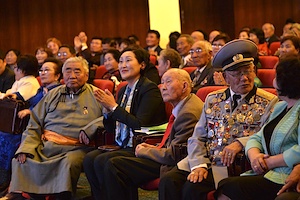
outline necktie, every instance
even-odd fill
[[[234,94],[233,97],[233,103],[232,110],[233,110],[237,107],[238,103],[238,101],[241,97],[241,95]]]
[[[175,119],[175,116],[172,114],[169,119],[169,120],[166,131],[165,132],[162,140],[159,146],[158,147],[158,148],[162,148],[166,142],[171,132],[172,127]]]
[[[198,80],[199,80],[201,74],[199,70],[198,69],[194,72],[195,76],[193,80],[193,85],[196,85]]]

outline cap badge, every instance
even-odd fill
[[[239,60],[242,60],[243,59],[243,55],[241,54],[237,54],[233,56],[233,61],[235,62]]]

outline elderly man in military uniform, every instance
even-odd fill
[[[273,106],[279,100],[276,96],[254,86],[255,71],[254,70],[253,57],[257,55],[257,46],[252,42],[248,40],[235,40],[226,44],[215,56],[213,62],[213,66],[222,66],[226,81],[230,86],[226,89],[222,89],[211,93],[207,96],[201,117],[195,127],[193,135],[188,141],[188,156],[179,162],[177,166],[161,178],[159,188],[159,196],[161,200],[170,199],[174,200],[179,199],[206,199],[207,193],[215,189],[215,181],[220,179],[220,172],[227,172],[227,166],[233,163],[236,154],[242,151],[249,136],[253,134],[260,129],[267,119]]]

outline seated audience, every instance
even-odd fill
[[[122,80],[119,70],[118,65],[119,65],[119,61],[121,54],[118,50],[114,49],[109,49],[104,55],[104,65],[107,71],[103,76],[102,79],[110,80],[114,82],[115,86],[115,90],[116,88]]]
[[[171,169],[172,169],[181,158],[176,154],[175,145],[179,145],[187,142],[187,139],[192,135],[194,127],[199,119],[203,107],[203,103],[195,94],[191,94],[192,84],[188,73],[181,69],[170,69],[162,76],[162,83],[160,88],[164,101],[172,104],[173,108],[168,127],[159,146],[156,146],[144,143],[137,145],[134,154],[136,156],[122,156],[122,154],[111,158],[106,162],[104,169],[104,178],[105,194],[107,194],[107,199],[113,200],[118,199],[138,199],[138,186],[154,179],[158,178]]]
[[[222,33],[222,32],[218,30],[214,30],[210,32],[209,37],[209,42],[212,44],[214,38],[218,35]]]
[[[276,96],[255,87],[253,82],[254,74],[253,56],[257,55],[257,48],[255,44],[247,40],[235,40],[226,44],[216,55],[213,61],[213,65],[222,66],[225,73],[225,77],[230,86],[229,88],[223,89],[210,93],[206,98],[200,119],[196,125],[192,136],[188,140],[188,156],[182,160],[178,162],[176,167],[161,177],[159,185],[159,199],[163,200],[168,199],[172,200],[187,199],[196,199],[205,200],[208,192],[215,190],[215,183],[214,178],[217,180],[227,176],[225,175],[217,176],[212,172],[216,167],[218,171],[227,173],[227,166],[233,163],[237,153],[242,151],[245,145],[249,135],[251,135],[261,128],[262,124],[266,121],[273,105],[278,100]]]
[[[125,48],[129,47],[132,43],[129,39],[125,38],[121,40],[118,50],[120,51],[118,52],[122,52]]]
[[[214,85],[213,75],[214,71],[214,69],[211,64],[212,52],[212,47],[210,43],[206,41],[199,41],[195,43],[194,43],[192,47],[189,52],[191,56],[192,61],[197,68],[197,69],[190,73],[191,78],[193,83],[193,87],[192,92],[195,93],[197,92],[199,88],[209,85]]]
[[[52,53],[56,58],[59,48],[62,44],[58,39],[53,37],[54,38],[48,38],[46,42],[47,49],[48,47],[52,52]]]
[[[265,23],[262,27],[263,33],[264,31],[265,40],[267,43],[269,49],[271,43],[275,42],[280,41],[278,37],[275,34],[275,28],[273,24],[269,23]]]
[[[39,66],[39,70],[41,68],[46,58],[53,57],[52,51],[46,47],[47,48],[43,47],[38,47],[35,52],[35,55],[38,61]]]
[[[257,45],[258,49],[258,55],[263,56],[270,55],[270,53],[271,53],[265,40],[264,33],[261,29],[257,28],[254,28],[250,30],[250,35],[249,39],[250,39]]]
[[[295,22],[293,19],[289,18],[288,18],[285,23],[282,30],[283,30],[282,34],[280,38],[281,39],[285,36],[286,36],[287,33],[291,30],[292,26]]]
[[[246,29],[242,29],[239,33],[239,39],[249,39],[249,31]]]
[[[220,49],[221,48],[228,42],[230,41],[230,37],[225,33],[222,33],[214,37],[213,41],[212,42],[212,56],[214,57],[216,54]]]
[[[200,41],[207,40],[207,35],[204,31],[200,30],[196,30],[191,33],[191,37],[193,38],[194,42]]]
[[[295,32],[296,36],[300,38],[300,24],[298,23],[294,23],[291,28],[291,30],[293,30]]]
[[[13,70],[11,70],[9,66],[8,68],[6,65],[5,57],[4,53],[0,50],[0,93],[4,93],[10,88],[11,88],[15,80],[15,76]]]
[[[71,46],[66,44],[64,44],[60,46],[57,54],[57,58],[63,63],[65,63],[66,60],[71,57],[75,57],[76,53],[74,47]]]
[[[160,40],[160,33],[156,30],[149,30],[147,34],[146,41],[146,45],[145,50],[147,50],[151,56],[152,55],[159,56],[160,52],[162,49],[159,44]]]
[[[298,133],[299,129],[300,90],[300,81],[298,77],[300,76],[300,61],[298,57],[281,60],[276,69],[276,77],[273,82],[279,97],[282,101],[276,104],[270,118],[260,131],[250,137],[245,148],[245,152],[250,161],[252,170],[246,173],[245,176],[237,177],[231,177],[221,181],[218,190],[223,194],[221,199],[230,199],[234,200],[241,199],[249,200],[256,199],[273,200],[277,195],[278,191],[286,184],[286,180],[295,165],[300,164],[300,149],[299,144],[300,134]]]
[[[15,81],[11,88],[6,91],[4,97],[8,97],[26,102],[37,93],[38,88],[40,87],[38,82],[35,77],[36,72],[38,69],[38,64],[37,59],[33,56],[26,55],[19,58],[14,70],[15,74]],[[11,178],[11,162],[14,155],[21,141],[22,134],[13,134],[0,131],[0,174],[1,172],[0,181],[0,192],[5,195]]]
[[[29,109],[20,110],[18,114],[19,118],[23,118],[28,115],[30,115],[31,111],[40,100],[51,90],[56,87],[60,85],[60,80],[62,77],[62,65],[63,63],[55,58],[46,58],[44,63],[40,69],[39,70],[39,75],[41,83],[41,87],[38,90],[35,96],[31,97],[28,101],[30,106]]]
[[[52,89],[35,107],[32,112],[29,124],[22,137],[22,142],[16,153],[12,163],[12,178],[10,186],[10,192],[7,196],[9,200],[21,195],[18,191],[23,191],[29,193],[34,200],[42,197],[46,194],[50,194],[54,195],[55,199],[72,200],[76,191],[76,187],[78,179],[82,170],[82,161],[84,156],[91,148],[89,144],[92,137],[98,127],[103,126],[102,117],[102,107],[96,100],[93,93],[96,88],[91,85],[86,83],[88,79],[88,63],[81,57],[71,57],[64,63],[62,71],[65,84]]]
[[[139,46],[140,48],[140,43],[139,39],[136,35],[132,34],[133,35],[129,35],[127,38],[131,41],[132,44],[136,44],[138,48]]]
[[[171,49],[166,49],[161,51],[160,56],[158,60],[158,68],[159,76],[162,77],[162,76],[168,69],[173,68],[179,68],[179,65],[180,67],[182,61],[180,56],[178,52],[176,50],[169,48]]]
[[[145,66],[149,59],[148,54],[145,50],[140,48],[136,49],[132,49],[128,48],[123,51],[119,61],[119,70],[123,80],[129,82],[126,86],[122,88],[118,94],[117,102],[114,97],[108,90],[103,91],[99,89],[95,91],[95,96],[98,101],[104,108],[104,125],[107,132],[115,133],[115,142],[117,151],[105,152],[105,150],[96,150],[89,153],[86,156],[83,164],[86,175],[91,187],[94,198],[99,199],[103,197],[104,186],[104,166],[109,159],[118,155],[127,156],[134,156],[132,139],[134,135],[139,134],[134,130],[138,130],[142,127],[146,127],[158,125],[166,122],[166,117],[164,103],[157,85],[152,82],[143,75]]]
[[[189,52],[191,48],[194,43],[194,41],[192,37],[190,35],[186,34],[181,34],[179,38],[178,38],[176,43],[177,45],[176,49],[182,58],[182,66],[181,64],[180,68],[183,68],[187,66],[192,66],[193,64],[191,58],[191,54],[190,56]]]
[[[14,70],[15,66],[17,65],[17,61],[21,54],[19,50],[15,49],[11,49],[7,51],[5,55],[5,60],[8,67],[12,70]]]
[[[300,48],[300,38],[295,36],[287,36],[282,38],[280,48],[278,50],[280,60],[281,59],[287,56],[292,56],[290,55],[299,56]]]
[[[175,50],[177,50],[177,40],[180,36],[180,33],[176,31],[172,32],[169,34],[169,41],[167,45],[167,48],[171,48]]]

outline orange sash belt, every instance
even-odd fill
[[[44,130],[44,134],[42,134],[41,139],[45,141],[49,141],[53,142],[57,144],[64,145],[74,145],[78,146],[79,145],[84,145],[80,143],[79,140],[71,137],[61,135],[55,132],[47,130]]]

